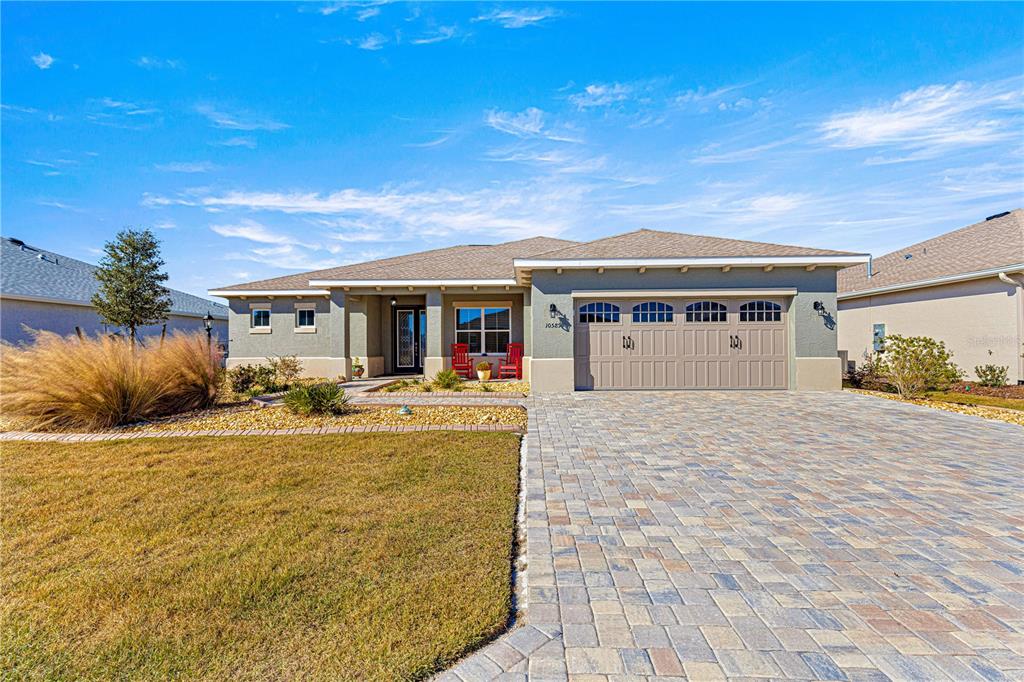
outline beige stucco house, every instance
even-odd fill
[[[524,344],[524,373],[535,392],[630,388],[834,389],[840,387],[841,365],[837,352],[836,274],[843,268],[868,261],[863,254],[646,230],[641,230],[584,243],[541,237],[491,245],[464,245],[219,288],[208,293],[229,300],[229,365],[253,364],[274,353],[299,355],[308,375],[350,376],[353,358],[361,359],[369,375],[432,374],[450,365],[452,343],[466,343],[475,362],[497,363],[511,342]]]
[[[1024,211],[1018,209],[987,218],[983,221],[874,259],[871,263],[848,268],[839,273],[839,350],[847,362],[858,364],[886,334],[928,336],[942,341],[953,351],[955,362],[973,379],[975,366],[990,364],[1007,366],[1010,383],[1024,383]]]

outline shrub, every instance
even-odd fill
[[[892,334],[885,339],[885,353],[881,354],[878,363],[878,372],[894,386],[899,394],[904,397],[915,397],[931,389],[944,389],[961,378],[962,372],[951,360],[952,355],[941,341],[937,341],[928,337],[906,337]]]
[[[302,363],[295,355],[268,357],[266,364],[236,366],[227,372],[230,387],[233,393],[240,395],[254,396],[287,390],[295,385],[302,370]]]
[[[276,356],[267,358],[268,365],[273,373],[273,382],[279,390],[284,390],[294,384],[302,372],[302,362],[294,355]]]
[[[347,411],[349,398],[344,390],[338,384],[331,382],[325,382],[306,386],[298,386],[288,391],[283,398],[284,405],[294,413],[302,415],[319,414],[340,414]]]
[[[446,390],[452,390],[457,386],[459,386],[461,380],[458,374],[452,369],[446,369],[438,372],[433,379],[433,384],[438,388]]]
[[[890,392],[894,390],[892,386],[880,372],[878,362],[869,355],[865,354],[865,360],[855,369],[844,374],[844,384],[852,388]]]
[[[490,363],[484,361],[480,361],[476,366],[476,371],[490,371],[491,367]]]
[[[230,369],[227,373],[228,382],[232,392],[238,395],[247,395],[253,392],[257,395],[267,387],[274,385],[274,373],[269,365],[241,365]]]
[[[1008,381],[1008,366],[999,366],[988,364],[975,367],[975,373],[978,378],[978,382],[983,386],[990,387],[1001,387],[1006,385]]]
[[[26,346],[4,345],[0,365],[0,403],[5,412],[25,420],[27,427],[32,429],[97,430],[213,405],[219,385],[220,355],[208,349],[205,336],[176,334],[160,343],[133,347],[129,340],[107,336],[91,338],[64,337],[48,332],[36,332],[34,342]]]

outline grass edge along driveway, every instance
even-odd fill
[[[3,563],[0,569],[0,665],[12,679],[190,678],[418,679],[442,668],[503,629],[511,606],[511,557],[518,482],[519,436],[506,433],[432,433],[145,440],[91,444],[5,443],[0,461]]]

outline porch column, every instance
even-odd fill
[[[381,345],[380,304],[380,296],[372,295],[349,295],[347,302],[349,355],[352,360],[359,358],[363,363],[366,377],[378,376],[384,373],[384,360]]]
[[[427,335],[423,364],[424,373],[425,377],[431,377],[445,368],[445,361],[443,345],[443,294],[438,290],[427,290],[425,297],[427,321]]]
[[[329,315],[330,361],[340,375],[351,378],[351,366],[347,350],[348,344],[346,298],[345,293],[339,289],[332,289],[330,294]]]

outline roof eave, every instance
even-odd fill
[[[1013,274],[1024,271],[1024,262],[973,272],[901,283],[885,286],[838,293],[837,300],[844,300],[860,298],[889,293],[936,286],[992,277],[996,277],[1001,273]]]
[[[517,285],[516,279],[509,278],[507,279],[413,279],[405,280],[399,279],[377,280],[311,280],[309,285],[333,288],[348,287],[433,287],[448,286],[452,287],[465,286],[513,286]]]
[[[277,290],[271,289],[264,290],[254,289],[212,289],[207,292],[212,296],[216,296],[225,298],[259,296],[326,296],[330,294],[330,291],[325,289],[281,289]]]

